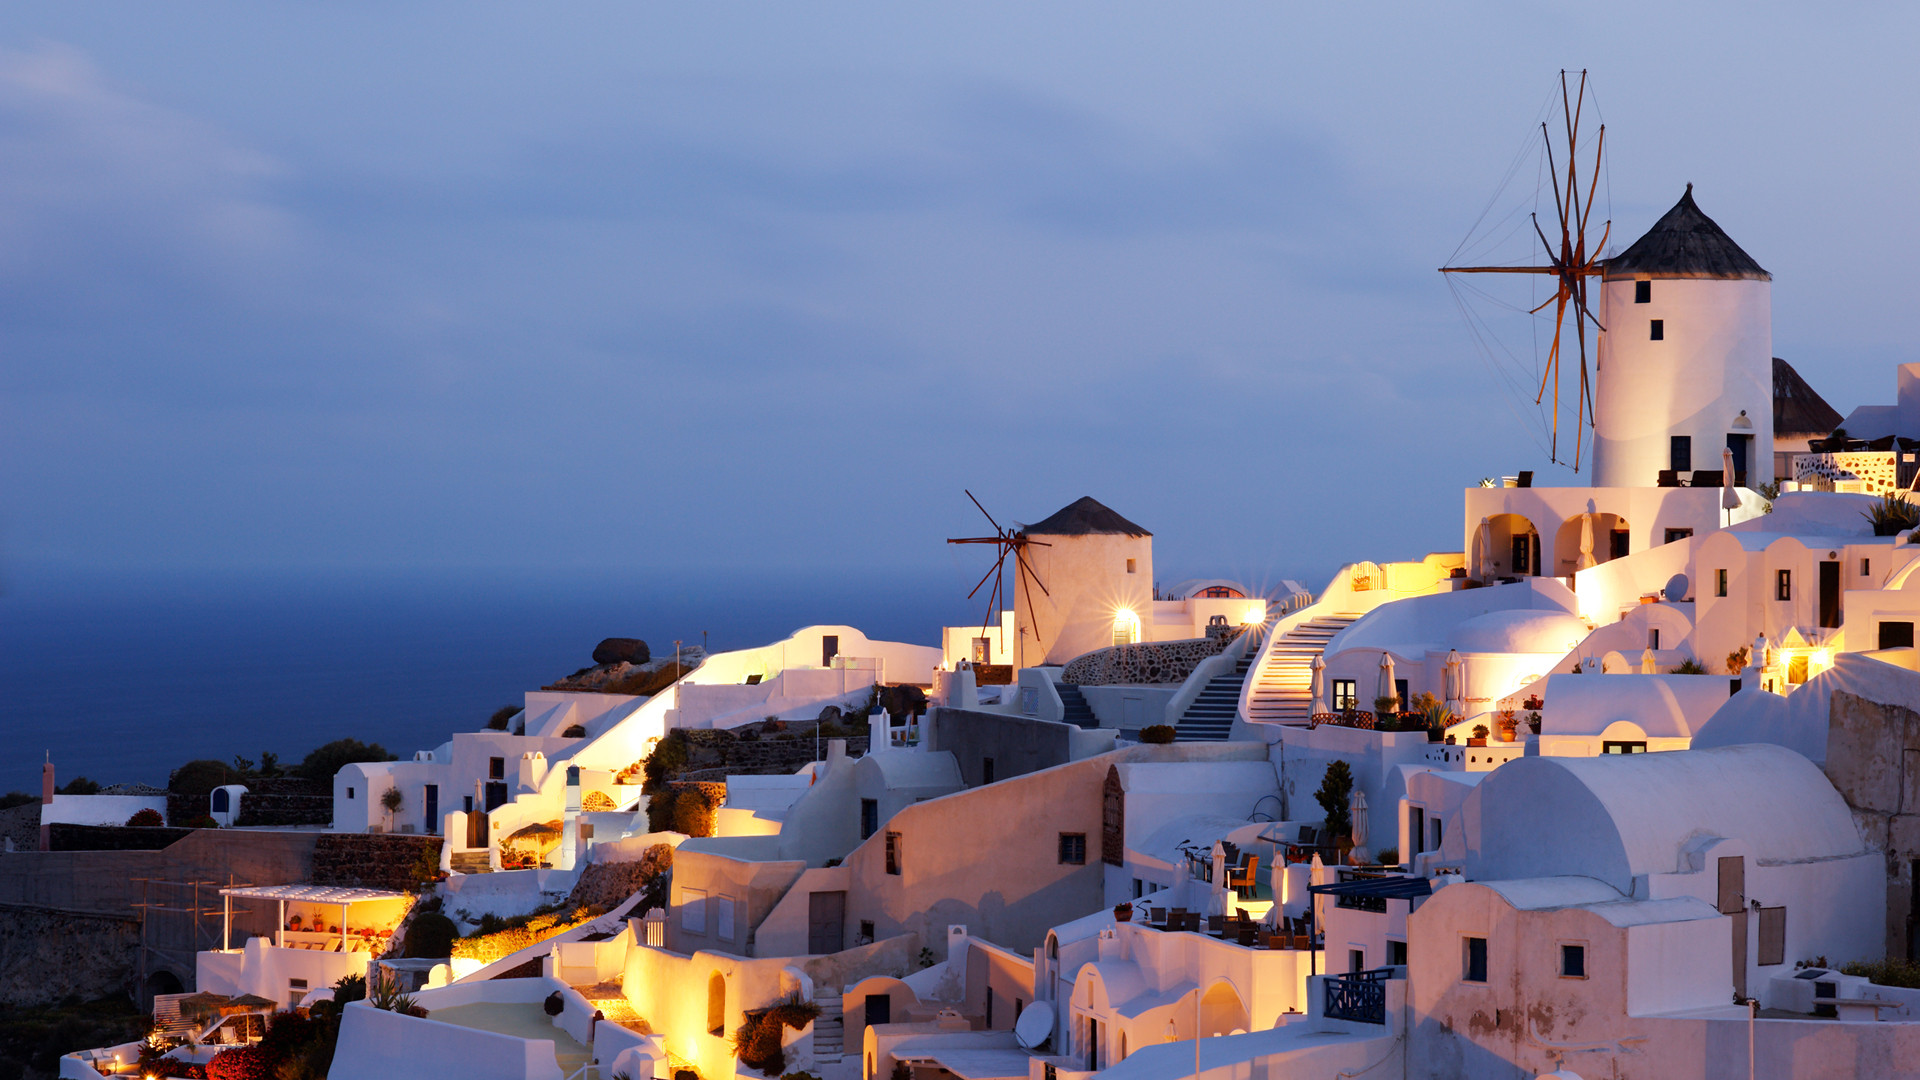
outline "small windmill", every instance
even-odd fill
[[[1554,158],[1554,138],[1545,121],[1541,125],[1559,228],[1558,244],[1539,226],[1537,213],[1532,224],[1548,258],[1545,266],[1442,266],[1441,273],[1507,273],[1552,275],[1556,281],[1556,294],[1529,312],[1535,314],[1555,304],[1554,334],[1534,404],[1543,403],[1550,382],[1553,392],[1551,460],[1560,464],[1558,442],[1561,408],[1560,374],[1563,355],[1562,335],[1567,315],[1571,308],[1579,350],[1579,379],[1575,409],[1574,472],[1579,472],[1584,431],[1594,423],[1585,327],[1590,320],[1599,334],[1605,330],[1588,306],[1587,279],[1604,273],[1603,256],[1612,221],[1605,221],[1600,241],[1589,248],[1586,234],[1604,149],[1605,124],[1601,124],[1594,148],[1594,162],[1583,197],[1575,158],[1588,74],[1582,69],[1577,91],[1570,94],[1566,70],[1561,71],[1564,132],[1567,150],[1564,182]]]
[[[1028,546],[1052,546],[1044,542],[1033,540],[1012,529],[1003,528],[967,490],[967,496],[987,519],[996,532],[991,536],[947,539],[949,544],[992,544],[997,546],[997,560],[967,596],[970,601],[991,579],[993,584],[982,625],[982,636],[1002,608],[1004,563],[1010,553],[1016,560],[1016,579],[1027,597],[1028,608],[1032,610],[1031,586],[1038,586],[1045,596],[1051,595],[1026,558],[1023,550]]]

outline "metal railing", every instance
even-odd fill
[[[1323,1014],[1326,1018],[1385,1025],[1386,981],[1393,975],[1395,968],[1382,968],[1339,976],[1329,976],[1324,980],[1325,990]]]

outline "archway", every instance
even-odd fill
[[[1573,575],[1580,567],[1580,546],[1583,518],[1592,518],[1592,544],[1590,552],[1595,565],[1629,554],[1629,526],[1625,519],[1614,513],[1598,512],[1591,514],[1577,513],[1569,517],[1557,530],[1554,542],[1554,574],[1561,576]]]
[[[1201,999],[1200,1010],[1201,1035],[1208,1037],[1224,1035],[1236,1030],[1250,1030],[1251,1025],[1248,1011],[1237,992],[1231,984],[1223,980],[1212,985]]]
[[[721,1035],[725,1033],[726,1001],[726,988],[724,976],[716,970],[710,976],[708,987],[708,1018],[707,1027],[710,1034]]]
[[[1523,515],[1504,513],[1489,516],[1491,538],[1484,555],[1494,577],[1533,576],[1539,574],[1542,554],[1539,530]]]
[[[1118,646],[1139,643],[1141,636],[1141,624],[1138,615],[1130,609],[1120,609],[1115,615],[1112,631],[1112,644]]]

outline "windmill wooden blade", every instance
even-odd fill
[[[970,490],[962,489],[967,496],[987,519],[997,532],[1004,536],[1006,532],[997,522],[978,500],[971,494]]]

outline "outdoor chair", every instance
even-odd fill
[[[1664,488],[1676,488],[1680,486],[1677,470],[1659,470],[1656,487]]]
[[[1226,918],[1220,915],[1208,915],[1207,920],[1207,931],[1210,935],[1219,936],[1225,932]]]
[[[1154,925],[1163,925],[1167,922],[1168,909],[1164,907],[1149,907],[1149,914],[1150,923]]]
[[[1695,470],[1692,475],[1691,486],[1696,488],[1719,487],[1724,484],[1724,470]]]
[[[1245,857],[1243,866],[1231,869],[1228,874],[1227,884],[1229,888],[1253,892],[1257,888],[1255,880],[1259,856],[1250,854]]]
[[[1242,922],[1238,928],[1237,939],[1238,944],[1244,947],[1252,947],[1256,945],[1260,931],[1259,927],[1251,922]]]

